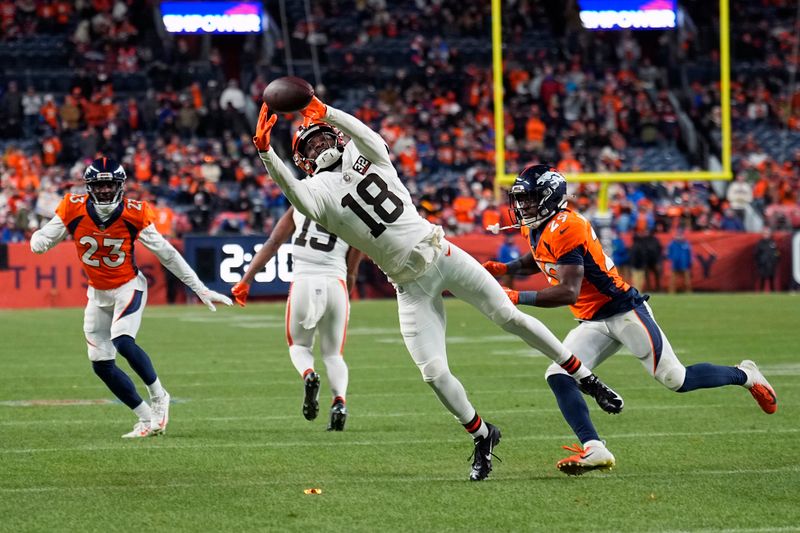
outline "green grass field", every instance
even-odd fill
[[[492,477],[483,483],[467,482],[471,441],[424,383],[401,343],[394,301],[357,302],[353,305],[345,357],[351,370],[348,406],[351,414],[345,433],[326,433],[327,410],[313,423],[300,414],[301,382],[289,361],[284,339],[283,304],[253,305],[211,313],[201,306],[148,307],[139,337],[174,399],[168,436],[126,442],[118,437],[131,428],[135,417],[120,404],[32,406],[13,405],[18,400],[95,400],[112,398],[87,361],[81,328],[82,310],[2,311],[0,320],[0,531],[126,531],[142,528],[170,531],[443,531],[447,530],[558,531],[797,531],[800,526],[800,468],[792,450],[799,437],[800,303],[797,296],[715,295],[655,296],[650,304],[683,362],[736,363],[747,357],[757,361],[779,394],[779,413],[765,416],[745,390],[737,386],[675,395],[654,382],[631,355],[617,355],[601,367],[597,374],[625,396],[626,410],[616,418],[590,407],[619,464],[613,471],[569,478],[555,470],[554,463],[565,455],[559,446],[575,442],[542,376],[549,362],[457,300],[447,300],[450,365],[481,414],[504,431]],[[535,311],[561,337],[574,325],[567,309]],[[322,488],[321,495],[304,495],[306,488]]]

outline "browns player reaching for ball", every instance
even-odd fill
[[[443,291],[447,290],[472,305],[505,330],[516,335],[560,365],[604,409],[617,413],[622,407],[622,399],[582,365],[541,322],[521,312],[510,302],[497,282],[475,259],[445,238],[443,230],[421,217],[391,162],[388,147],[381,137],[354,116],[327,105],[315,97],[301,112],[306,121],[296,134],[293,145],[293,161],[310,177],[299,181],[270,147],[270,132],[277,119],[263,104],[253,141],[266,168],[296,209],[366,254],[385,272],[396,288],[401,332],[410,355],[439,400],[474,439],[474,458],[469,478],[474,481],[484,480],[492,470],[492,454],[501,437],[499,429],[483,420],[472,406],[460,381],[451,373],[447,363]]]

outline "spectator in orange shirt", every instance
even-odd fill
[[[457,197],[453,200],[452,207],[456,221],[459,233],[467,233],[472,231],[474,227],[475,217],[475,209],[477,205],[477,201],[466,184],[462,181],[459,185],[459,192]]]
[[[52,133],[43,140],[42,147],[42,157],[44,165],[49,167],[55,165],[62,150],[62,144],[59,137],[53,133]]]
[[[526,125],[526,132],[527,150],[541,150],[544,145],[544,140],[547,128],[545,124],[541,119],[539,106],[535,104],[531,106],[530,116],[527,120]]]
[[[578,160],[574,158],[573,152],[569,150],[564,153],[563,158],[559,162],[557,166],[558,171],[563,174],[571,174],[580,173],[582,170],[582,165]]]
[[[44,103],[40,109],[40,114],[45,123],[55,130],[57,131],[59,127],[58,119],[59,115],[59,111],[58,107],[55,103],[52,94],[47,94],[44,98]]]

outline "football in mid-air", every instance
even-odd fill
[[[268,84],[263,93],[263,99],[271,110],[286,113],[298,111],[306,107],[311,101],[314,95],[314,89],[310,84],[301,78],[290,76],[285,76],[274,80]]]

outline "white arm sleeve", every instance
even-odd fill
[[[357,118],[345,112],[332,107],[328,105],[325,120],[336,126],[349,136],[356,145],[358,152],[373,162],[391,164],[388,147],[382,137]]]
[[[159,261],[171,272],[196,293],[207,290],[205,286],[194,271],[180,254],[157,230],[152,223],[140,232],[138,239],[145,247],[158,257]]]
[[[33,234],[30,242],[31,250],[35,253],[40,254],[44,253],[61,241],[67,236],[68,230],[58,215],[56,215],[44,226]]]
[[[259,156],[263,163],[269,174],[277,183],[292,205],[304,215],[318,221],[323,213],[323,208],[320,202],[320,198],[312,193],[306,183],[295,178],[293,174],[276,154],[273,149],[263,152],[259,152]]]

